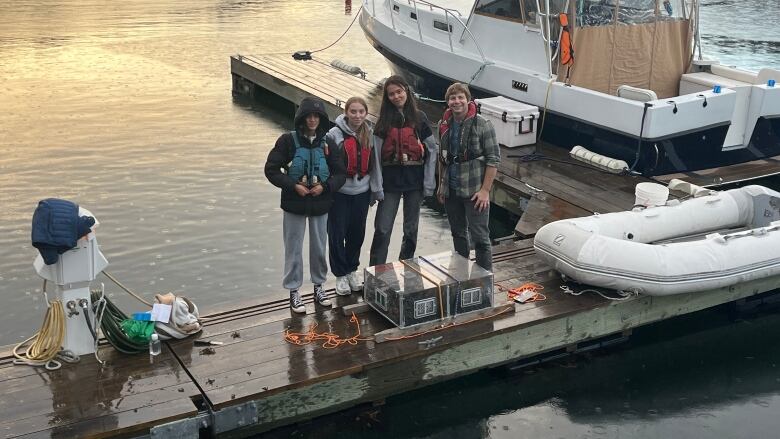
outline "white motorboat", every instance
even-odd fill
[[[660,296],[709,290],[780,274],[780,193],[761,186],[753,185],[721,192],[715,192],[680,202],[675,200],[660,206],[558,221],[543,226],[536,234],[534,244],[537,253],[563,275],[583,284]]]
[[[698,24],[699,0],[450,0],[439,5],[425,0],[364,0],[359,20],[367,39],[388,60],[394,72],[406,76],[422,95],[442,100],[443,92],[452,81],[469,83],[476,97],[500,95],[542,108],[543,118],[542,140],[568,149],[579,144],[594,152],[627,162],[632,171],[655,175],[701,170],[762,159],[777,160],[780,155],[780,87],[773,83],[780,79],[779,70],[768,68],[753,72],[702,59]]]

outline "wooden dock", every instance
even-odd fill
[[[161,438],[196,437],[200,431],[216,436],[243,437],[362,404],[383,400],[389,396],[485,369],[516,362],[533,364],[609,343],[615,337],[626,336],[635,327],[748,297],[777,288],[780,279],[772,278],[705,293],[662,297],[639,296],[625,301],[610,301],[595,294],[569,295],[562,292],[562,279],[535,256],[530,240],[503,243],[495,248],[495,303],[506,303],[506,290],[530,281],[542,284],[547,300],[515,306],[509,313],[412,338],[378,343],[369,340],[328,350],[319,343],[300,346],[287,343],[283,336],[286,329],[305,333],[312,324],[347,338],[356,332],[342,308],[357,301],[357,296],[335,297],[333,309],[317,308],[307,296],[307,316],[291,315],[285,301],[255,305],[206,317],[201,339],[224,342],[218,346],[193,346],[193,339],[164,344],[163,353],[151,363],[147,355],[123,356],[107,346],[100,351],[107,364],[101,367],[92,356],[56,371],[13,365],[9,355],[0,359],[0,431],[3,438],[78,438],[115,436]],[[390,327],[386,320],[373,312],[358,313],[361,335],[367,338]]]
[[[701,293],[661,297],[637,296],[614,302],[591,292],[576,296],[563,292],[562,286],[579,293],[584,287],[563,283],[561,277],[536,256],[530,239],[505,240],[494,248],[495,305],[507,304],[507,290],[532,281],[541,285],[547,300],[502,308],[508,312],[408,338],[378,343],[373,336],[391,327],[378,313],[360,312],[353,323],[348,309],[359,308],[357,295],[333,297],[334,307],[326,309],[314,305],[311,295],[305,296],[307,315],[291,315],[286,299],[204,316],[204,330],[197,338],[225,343],[212,346],[195,346],[192,339],[163,344],[163,352],[151,362],[147,355],[125,356],[104,345],[99,354],[107,362],[102,367],[92,356],[56,371],[13,365],[7,348],[0,358],[0,434],[4,438],[34,438],[141,437],[146,438],[243,437],[359,405],[377,402],[396,394],[482,370],[508,364],[529,365],[605,345],[629,335],[633,328],[733,301],[744,300],[780,287],[780,278],[770,278]],[[507,209],[523,215],[515,230],[519,238],[531,237],[539,226],[555,219],[628,209],[633,203],[633,188],[640,178],[610,175],[574,164],[556,149],[541,144],[537,149],[502,149],[503,159],[493,197]],[[293,102],[311,94],[324,98],[333,117],[347,98],[358,93],[368,98],[372,109],[376,109],[379,89],[375,84],[333,69],[318,61],[295,61],[287,56],[231,57],[234,91],[256,96],[258,86]],[[305,332],[316,323],[318,329],[349,338],[360,332],[360,340],[331,349],[319,343],[297,345],[286,342],[285,331]],[[511,155],[544,154],[531,162]]]

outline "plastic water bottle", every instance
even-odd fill
[[[156,356],[160,354],[161,352],[161,343],[159,339],[159,337],[157,333],[153,333],[151,336],[149,343],[149,352],[151,356]]]

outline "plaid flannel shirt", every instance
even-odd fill
[[[458,197],[469,198],[481,189],[485,173],[485,166],[498,167],[500,162],[500,150],[492,123],[480,115],[476,114],[462,121],[459,153],[461,154],[468,148],[469,157],[482,157],[457,164],[447,165],[443,158],[448,155],[450,136],[446,132],[440,137],[439,184],[439,190],[445,197],[449,197],[449,166],[459,166],[459,186],[455,192]],[[447,122],[451,124],[451,119]]]

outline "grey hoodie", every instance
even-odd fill
[[[382,192],[382,175],[375,159],[375,154],[372,154],[372,159],[369,164],[369,171],[368,178],[364,177],[360,180],[357,175],[351,177],[347,176],[345,183],[338,192],[348,195],[354,195],[361,194],[369,190],[373,192]],[[346,155],[343,151],[344,132],[352,136],[356,136],[356,133],[350,128],[344,115],[344,113],[336,117],[334,122],[336,126],[330,129],[326,135],[330,139],[338,146],[340,152],[346,163]],[[373,133],[373,128],[367,120],[366,122],[371,129],[368,136],[371,142],[374,138]],[[370,150],[374,148],[372,143]]]

